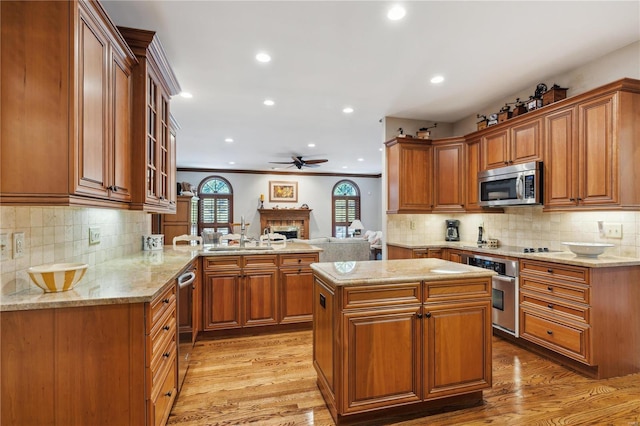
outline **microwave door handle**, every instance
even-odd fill
[[[516,185],[516,195],[518,200],[522,200],[524,197],[524,177],[521,173],[517,178]]]

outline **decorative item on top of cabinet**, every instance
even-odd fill
[[[509,104],[505,104],[500,110],[498,114],[498,122],[500,123],[505,121],[512,117],[512,112],[510,108]]]
[[[512,112],[512,117],[515,117],[523,114],[527,112],[527,110],[524,102],[519,99],[521,98],[516,98],[515,102],[513,102],[514,108]]]
[[[416,134],[417,138],[422,139],[430,139],[431,134],[430,129],[435,128],[436,128],[438,123],[434,123],[432,126],[424,127],[420,128],[417,132]]]
[[[568,88],[562,88],[556,84],[554,84],[550,89],[543,93],[542,98],[542,105],[545,106],[563,99],[567,98],[567,92]]]
[[[3,84],[1,93],[2,117],[5,124],[1,128],[2,152],[0,167],[0,200],[3,204],[26,205],[74,205],[119,208],[128,208],[132,189],[130,116],[132,68],[136,62],[135,57],[98,2],[79,1],[75,2],[0,2],[2,21],[2,45],[1,58],[3,79],[22,82],[18,84]]]
[[[484,115],[477,114],[477,118],[480,120],[477,123],[477,130],[481,130],[486,128],[488,125],[488,118]]]
[[[176,208],[175,155],[175,137],[172,137],[172,128],[170,114],[170,98],[180,92],[180,87],[155,32],[130,28],[119,27],[120,31],[138,59],[138,65],[133,68],[133,114],[132,118],[133,162],[133,180],[134,190],[132,196],[131,209],[162,213],[174,213]]]

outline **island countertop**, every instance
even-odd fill
[[[462,279],[497,275],[494,271],[435,258],[425,258],[421,259],[407,259],[372,261],[336,262],[315,263],[311,265],[312,270],[318,275],[325,278],[333,284],[339,286],[397,283],[422,280],[427,281],[434,281],[454,279]]]

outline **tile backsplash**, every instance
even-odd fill
[[[13,293],[35,285],[31,283],[26,271],[29,267],[50,263],[81,262],[94,266],[112,258],[134,253],[142,249],[142,236],[151,232],[151,215],[144,212],[110,209],[63,207],[19,207],[1,206],[0,211],[0,233],[7,235],[8,245],[5,258],[0,262],[1,282],[0,295]],[[23,257],[13,258],[12,237],[15,232],[24,232],[25,240]],[[101,241],[97,244],[89,244],[89,227],[99,227]]]
[[[479,224],[484,224],[484,239],[497,238],[500,245],[527,247],[548,247],[553,250],[569,251],[562,243],[567,241],[588,242],[604,242],[616,245],[606,250],[605,254],[636,258],[640,257],[640,212],[601,211],[597,212],[561,212],[543,213],[541,207],[506,208],[504,214],[443,214],[387,215],[387,241],[392,242],[414,244],[425,244],[444,241],[445,219],[456,219],[460,221],[460,231],[461,241],[473,244],[477,241]],[[601,236],[598,227],[598,221],[622,224],[622,239],[614,239]]]

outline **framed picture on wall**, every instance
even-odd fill
[[[298,183],[294,181],[269,181],[269,202],[298,202]]]

